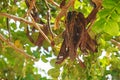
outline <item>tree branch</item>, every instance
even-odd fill
[[[86,25],[87,24],[90,22],[95,21],[93,19],[97,18],[96,17],[97,12],[101,9],[102,5],[102,0],[92,0],[92,1],[95,5],[94,9],[93,9],[86,19],[87,21]]]
[[[0,15],[4,17],[11,18],[9,19],[14,19],[16,21],[20,21],[30,25],[34,25],[34,23],[23,18],[19,17],[6,13],[1,13],[0,11]],[[44,25],[36,23],[38,26],[43,27]]]
[[[12,19],[23,22],[27,24],[32,25],[37,29],[39,30],[39,31],[42,35],[48,42],[49,43],[51,44],[51,42],[48,38],[40,28],[40,26],[43,27],[44,25],[36,23],[32,17],[31,15],[32,21],[33,22],[28,21],[25,19],[20,17],[16,17],[16,16],[5,13],[0,13],[1,16],[7,17],[11,19]]]
[[[32,0],[32,2],[31,0],[29,4],[30,6],[28,10],[27,9],[27,14],[30,14],[30,12],[35,6],[35,4],[36,0]]]
[[[54,0],[46,0],[51,3],[55,6],[59,8],[60,8],[59,3],[58,5],[55,1],[54,3]]]
[[[35,61],[37,61],[37,59],[34,59],[36,58],[32,56],[27,54],[28,53],[24,52],[25,51],[21,49],[16,47],[14,44],[7,39],[1,34],[0,35],[0,39],[6,43],[11,47],[21,54],[22,55],[27,59],[31,59]]]
[[[119,50],[120,48],[120,42],[117,41],[113,39],[111,39],[111,42],[118,47]]]
[[[51,41],[49,39],[44,33],[39,26],[35,21],[33,17],[32,18],[31,14],[29,14],[31,19],[32,19],[33,24],[34,22],[33,26],[37,29],[38,29],[41,34],[47,41],[47,42],[51,44]]]
[[[66,15],[66,13],[69,7],[73,4],[74,4],[74,1],[76,0],[70,0],[65,6],[64,5],[56,18],[55,23],[55,28],[56,30],[59,26],[59,22],[61,18],[65,15]]]
[[[51,10],[47,1],[48,0],[45,0],[45,4],[48,10],[47,11],[47,26],[52,37],[53,38],[54,38],[54,34],[51,28],[50,24],[51,14],[50,15]]]

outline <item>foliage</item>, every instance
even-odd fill
[[[51,14],[50,18],[50,26],[53,32],[58,37],[53,38],[50,32],[46,33],[46,34],[48,38],[52,43],[51,44],[46,40],[42,38],[39,40],[44,40],[39,44],[43,46],[40,46],[35,44],[30,41],[30,36],[35,40],[37,40],[39,33],[37,29],[32,33],[33,25],[30,25],[26,23],[9,18],[1,16],[1,14],[0,15],[0,34],[2,34],[6,39],[6,41],[11,42],[18,48],[25,51],[28,55],[35,57],[35,59],[39,59],[43,61],[45,64],[50,63],[50,64],[53,68],[48,71],[47,74],[52,77],[48,78],[45,75],[43,78],[42,74],[39,74],[39,69],[35,67],[34,66],[34,65],[36,61],[21,54],[7,43],[0,38],[0,79],[17,80],[50,80],[48,79],[57,80],[59,79],[64,80],[105,80],[107,79],[107,75],[111,75],[112,76],[112,80],[119,80],[120,78],[120,46],[120,9],[119,4],[120,6],[120,1],[118,0],[103,0],[102,5],[102,9],[98,12],[95,23],[94,24],[91,29],[90,34],[93,38],[96,38],[98,46],[98,52],[96,53],[91,53],[87,55],[83,55],[79,49],[78,52],[80,56],[81,56],[84,61],[86,68],[82,68],[80,64],[79,64],[77,60],[73,61],[72,62],[69,58],[65,60],[62,64],[55,64],[56,60],[56,56],[58,55],[63,39],[61,34],[62,34],[65,28],[64,22],[66,18],[62,17],[60,22],[59,29],[54,29],[53,24],[54,26],[55,20],[56,18],[61,9],[56,6],[51,2],[53,1],[59,4],[61,3],[61,0],[46,0],[51,11],[50,14]],[[27,16],[28,7],[25,2],[25,0],[0,0],[0,13],[8,13],[8,14],[23,18],[29,21],[31,21],[30,17]],[[81,12],[86,16],[84,17],[88,16],[92,9],[92,7],[89,0],[75,0],[74,6],[74,10],[71,6],[68,11],[76,10],[75,11]],[[42,23],[47,24],[47,19],[48,13],[47,15],[48,8],[46,5],[45,0],[36,0],[35,4],[38,11],[40,20],[35,22],[42,24]],[[27,34],[27,28],[28,26],[31,35],[29,36]],[[34,50],[30,49],[34,47],[35,47],[37,46],[38,47]],[[66,0],[68,4],[69,1],[70,0]],[[39,38],[42,36],[41,34]],[[50,60],[47,58],[51,58]],[[27,0],[30,1],[32,0]]]

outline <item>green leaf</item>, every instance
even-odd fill
[[[56,59],[52,59],[50,62],[51,66],[55,67],[55,65]]]
[[[27,74],[27,75],[24,80],[35,80],[32,74]]]
[[[102,10],[98,13],[98,14],[100,18],[105,18],[111,13],[111,9],[104,9]]]
[[[52,59],[50,62],[51,66],[58,68],[62,67],[61,66],[60,64],[56,64],[56,58]]]
[[[48,74],[54,78],[58,78],[59,74],[60,74],[60,70],[55,68],[53,68],[49,70],[48,73]]]
[[[40,53],[37,51],[33,51],[33,55],[37,58],[40,58]]]
[[[4,58],[0,58],[0,69],[2,69],[2,71],[5,67],[6,65],[7,67],[6,60],[5,62]],[[1,55],[0,54],[0,56],[1,56]]]
[[[106,42],[105,41],[105,40],[100,38],[100,42],[101,46],[105,47]]]
[[[44,49],[47,49],[50,45],[45,39],[42,44]]]
[[[120,15],[120,7],[117,7],[120,5],[120,1],[119,1],[115,8],[115,9]]]
[[[105,23],[105,19],[102,18],[96,22],[94,23],[96,24],[94,24],[92,29],[97,33],[99,33],[103,31],[104,23]]]
[[[22,2],[20,2],[20,7],[21,9],[25,9],[26,7],[26,6],[25,2],[20,1]]]
[[[115,7],[116,3],[115,0],[104,0],[103,3],[103,7],[106,8],[110,9],[114,7]]]
[[[74,8],[77,9],[79,8],[81,4],[79,0],[75,0]]]
[[[48,61],[45,56],[46,55],[42,55],[41,58],[42,61],[46,63],[48,62]]]
[[[12,26],[13,30],[17,29],[17,28],[15,23],[11,23],[10,26],[11,28]]]
[[[117,7],[116,10],[120,15],[120,7]]]
[[[119,22],[120,22],[120,15],[114,12],[114,13],[111,14],[111,17],[114,21]]]
[[[117,36],[119,32],[119,28],[118,23],[112,20],[110,20],[104,24],[104,32],[105,32],[113,36]]]

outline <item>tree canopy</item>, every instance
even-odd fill
[[[120,78],[120,20],[120,0],[0,0],[0,79],[5,80],[109,80],[110,77],[113,80],[119,80]],[[42,62],[52,66],[52,68],[47,71],[46,76],[42,76],[40,72],[46,72],[43,70],[35,67],[35,63],[39,60],[43,61]],[[42,63],[39,63],[40,66],[43,66]]]

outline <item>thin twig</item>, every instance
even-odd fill
[[[100,4],[102,4],[102,0],[92,0],[92,1],[95,5],[95,6],[91,12],[86,19],[87,23],[86,24],[90,23],[87,28],[88,33],[89,32],[93,25],[96,19],[97,12],[100,10],[102,5]]]
[[[54,3],[54,0],[49,0],[47,1],[51,3],[58,8],[60,8],[59,3],[58,5],[55,1]]]
[[[34,8],[36,0],[32,0],[32,2],[31,0],[29,4],[30,6],[28,10],[27,9],[27,14],[30,14],[30,11]]]
[[[65,15],[66,15],[68,8],[72,5],[73,5],[75,0],[70,0],[65,6],[64,5],[56,18],[55,23],[55,27],[54,25],[55,29],[59,28],[59,22],[61,18]]]
[[[23,18],[19,17],[6,13],[0,13],[1,16],[6,17],[10,19],[14,19],[16,21],[20,21],[30,25],[34,25],[34,23]],[[43,27],[44,25],[37,23],[36,23],[38,26]]]
[[[33,17],[29,14],[30,18],[31,18],[33,23],[34,23],[34,27],[39,30],[39,31],[42,35],[47,41],[47,42],[51,44],[51,41],[49,39],[44,33],[41,29],[38,24],[37,25]]]
[[[94,18],[95,20],[97,12],[101,9],[102,3],[102,1],[100,0],[92,0],[93,2],[93,4],[94,2],[96,6],[95,6],[91,12],[86,19],[87,21],[87,23],[85,24],[87,24],[93,21]]]
[[[32,0],[30,4],[30,6],[27,14],[29,15],[32,20],[34,24],[34,27],[39,30],[39,31],[46,40],[51,44],[51,42],[41,29],[36,23],[36,22],[33,16],[32,15],[31,13],[30,15],[30,11],[31,11],[34,6],[35,8],[35,0]]]
[[[77,58],[81,67],[84,68],[86,67],[84,63],[80,60],[79,56],[77,54]]]
[[[51,41],[48,39],[48,37],[44,34],[44,32],[40,29],[40,27],[43,27],[45,25],[39,24],[35,22],[34,19],[32,18],[32,22],[29,21],[23,18],[20,17],[17,17],[13,15],[11,15],[6,13],[0,13],[1,16],[7,17],[11,19],[13,19],[18,21],[20,21],[30,25],[32,25],[35,26],[36,29],[38,29],[43,36],[46,39],[46,41],[48,41],[48,43],[50,43],[51,44]],[[32,17],[32,16],[31,17]]]
[[[87,30],[88,33],[91,29],[96,19],[96,18],[92,20],[91,21],[91,22],[88,27]]]
[[[117,41],[113,39],[111,39],[111,42],[115,45],[120,49],[120,42]]]
[[[10,29],[9,20],[10,19],[6,18],[6,23],[9,35],[9,39],[11,42],[11,33]]]
[[[47,0],[45,0],[45,3],[48,10],[47,13],[47,25],[50,33],[52,37],[53,38],[54,38],[54,34],[50,26],[50,17],[51,17],[50,13],[51,11],[49,6]]]
[[[34,40],[29,33],[30,33],[28,28],[27,26],[26,35],[27,35],[29,40],[34,44],[35,41]]]
[[[27,54],[28,53],[24,52],[25,51],[21,49],[16,47],[14,44],[7,39],[1,34],[0,35],[0,39],[6,43],[11,47],[21,54],[27,59],[34,59],[32,60],[37,61],[35,58],[35,57],[32,56]]]

